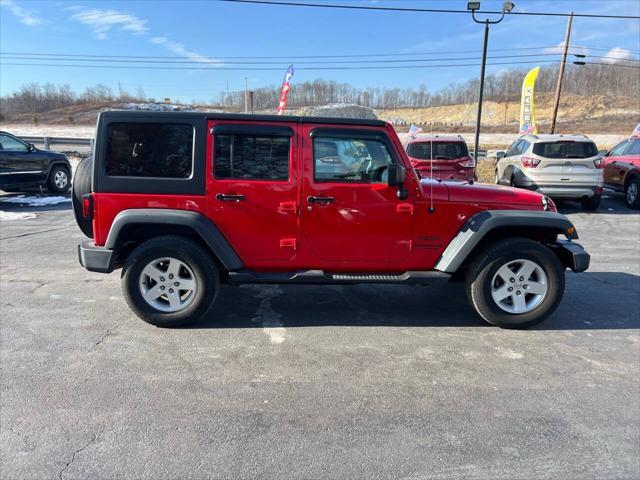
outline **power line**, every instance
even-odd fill
[[[28,63],[0,62],[1,66],[26,66],[49,67],[103,68],[118,69],[153,70],[165,70],[218,71],[281,71],[281,68],[267,67],[194,67],[181,66],[179,67],[159,66],[145,66],[113,65],[59,64]],[[466,67],[476,67],[480,65],[479,63],[468,63],[464,64],[415,65],[373,66],[355,66],[351,67],[347,66],[309,67],[299,67],[298,70],[311,71],[344,70],[372,70],[405,69],[445,68]],[[537,61],[505,62],[497,62],[487,63],[487,65],[529,65],[532,63],[558,63],[554,60],[539,60]],[[594,65],[602,65],[612,67],[640,68],[632,65],[613,63],[581,62],[581,64]]]
[[[356,5],[308,3],[286,1],[261,0],[214,0],[220,2],[246,4],[252,4],[271,5],[299,7],[322,8],[379,11],[412,12],[417,13],[445,13],[470,14],[468,10],[437,9],[431,8],[401,7],[372,6]],[[611,19],[640,19],[640,16],[617,15],[566,13],[538,12],[521,12],[513,11],[506,14],[509,15],[544,16],[567,17],[571,15],[575,17]],[[496,11],[476,11],[477,14],[502,14],[502,12]]]
[[[319,58],[348,58],[371,57],[406,56],[439,55],[477,53],[477,50],[462,50],[458,51],[443,51],[421,52],[399,53],[382,53],[360,54],[338,55],[318,55],[296,56],[291,55],[281,56],[224,56],[210,55],[201,57],[219,60],[250,59],[284,59],[289,60],[296,59]],[[49,53],[4,52],[0,52],[0,55],[19,55],[42,56],[52,57],[52,56],[75,57],[109,58],[156,59],[182,59],[186,56],[142,56],[118,55],[69,54]],[[555,46],[527,47],[513,48],[491,49],[488,51],[513,51],[536,50],[542,50],[550,48],[556,48]]]

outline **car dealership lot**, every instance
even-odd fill
[[[580,275],[567,274],[567,294],[557,313],[541,325],[529,331],[508,331],[488,326],[468,307],[462,286],[262,286],[224,287],[219,297],[216,318],[193,329],[159,330],[135,318],[121,297],[118,273],[107,276],[88,272],[78,265],[75,247],[82,237],[67,203],[28,206],[0,201],[0,210],[37,216],[0,222],[1,369],[2,381],[0,440],[2,478],[371,478],[380,477],[427,478],[636,478],[640,477],[640,213],[627,210],[620,200],[605,199],[597,213],[583,213],[577,204],[561,206],[577,227],[581,242],[592,255],[592,269]]]

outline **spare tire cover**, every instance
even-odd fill
[[[92,221],[84,218],[83,213],[82,199],[85,194],[91,194],[91,185],[93,166],[93,157],[85,157],[79,164],[74,175],[72,187],[72,201],[75,218],[78,225],[82,232],[88,237],[93,238],[93,230]]]

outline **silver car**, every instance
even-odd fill
[[[599,206],[603,188],[603,160],[594,142],[584,135],[542,134],[538,135],[522,135],[509,148],[507,152],[497,152],[498,161],[495,172],[495,183],[533,190],[553,198],[579,200],[585,210],[595,210]]]

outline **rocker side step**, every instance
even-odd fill
[[[397,274],[379,273],[329,273],[322,270],[312,270],[289,272],[257,272],[245,270],[230,272],[229,276],[231,283],[242,284],[314,284],[320,285],[331,284],[416,284],[429,283],[435,280],[448,280],[451,275],[437,271],[409,271]]]

